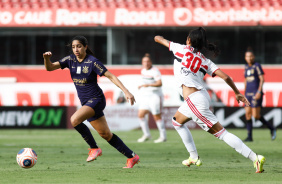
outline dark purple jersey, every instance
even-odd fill
[[[107,70],[105,66],[96,58],[94,56],[90,55],[87,54],[83,61],[82,62],[78,62],[75,55],[71,55],[67,56],[60,60],[59,60],[61,67],[61,69],[68,68],[69,68],[71,76],[72,79],[74,83],[80,100],[82,105],[84,105],[89,99],[97,97],[101,97],[104,95],[102,89],[98,86],[97,79],[97,75],[102,76]]]
[[[249,66],[247,63],[245,66],[245,72],[246,84],[246,88],[245,93],[254,93],[254,95],[257,91],[258,90],[260,81],[259,76],[264,74],[264,73],[260,64],[255,62],[252,66]]]

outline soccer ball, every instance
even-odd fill
[[[25,169],[33,167],[36,164],[37,160],[37,155],[35,151],[33,149],[29,148],[25,148],[21,149],[18,153],[16,159],[17,157],[17,161],[18,165]]]

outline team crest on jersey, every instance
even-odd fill
[[[88,73],[89,71],[88,67],[89,68],[90,67],[84,66],[82,72],[84,73]]]

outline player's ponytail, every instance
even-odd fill
[[[78,40],[85,48],[87,45],[86,53],[90,55],[94,56],[94,54],[91,50],[88,45],[88,41],[87,40],[84,36],[78,35],[79,36],[75,36],[73,39],[72,37],[71,44],[74,40]],[[71,46],[71,45],[72,44],[68,45]]]
[[[195,49],[194,52],[198,52],[205,48],[209,51],[213,52],[214,54],[214,56],[218,56],[220,52],[219,48],[214,44],[213,43],[209,43],[206,36],[206,30],[204,28],[200,27],[198,28],[190,31],[188,38],[190,38],[191,44],[191,46]]]

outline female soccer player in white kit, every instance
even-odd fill
[[[186,41],[186,45],[182,45],[177,43],[171,42],[165,39],[161,36],[155,36],[155,41],[169,48],[173,53],[175,57],[174,62],[174,73],[179,91],[185,100],[173,117],[172,121],[173,125],[179,134],[187,150],[190,154],[190,157],[182,162],[182,164],[187,166],[194,165],[200,166],[202,163],[198,155],[197,150],[190,131],[184,124],[191,119],[197,123],[200,127],[226,143],[233,148],[239,153],[253,162],[256,169],[256,173],[260,173],[263,172],[263,165],[265,161],[265,157],[261,155],[258,155],[243,143],[241,139],[226,130],[219,122],[217,118],[210,110],[210,98],[203,84],[203,78],[206,73],[212,76],[216,75],[223,79],[233,90],[239,103],[240,101],[248,105],[250,104],[244,95],[241,94],[230,77],[218,68],[211,60],[206,58],[201,52],[205,47],[208,51],[213,51],[216,56],[219,52],[216,46],[207,42],[205,29],[201,27],[190,31]]]
[[[167,138],[166,133],[164,122],[161,116],[163,97],[162,88],[161,90],[162,83],[160,70],[152,65],[152,61],[149,54],[147,52],[142,59],[142,64],[143,68],[141,71],[142,81],[142,85],[138,86],[140,99],[139,100],[139,107],[138,116],[140,124],[143,134],[143,136],[136,141],[140,142],[144,142],[152,137],[151,136],[148,123],[145,117],[149,112],[151,112],[156,123],[161,136],[153,142],[158,143],[165,142]]]

